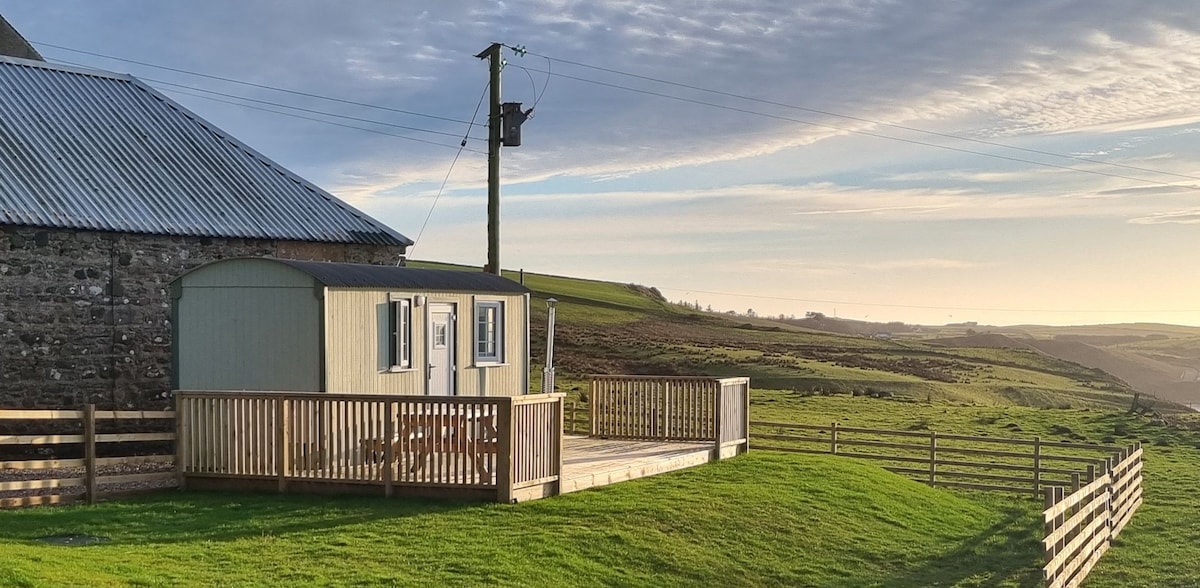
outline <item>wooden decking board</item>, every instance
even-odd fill
[[[563,442],[564,454],[561,488],[562,494],[649,476],[708,463],[712,456],[712,445],[708,443],[691,443],[613,440],[566,436]]]

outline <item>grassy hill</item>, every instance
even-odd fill
[[[547,297],[559,300],[556,339],[556,371],[561,389],[582,388],[586,376],[593,373],[672,375],[744,375],[752,377],[756,388],[787,390],[805,394],[853,394],[969,404],[1128,408],[1133,390],[1120,379],[1099,370],[1058,359],[1030,347],[950,347],[917,340],[885,340],[863,335],[824,333],[804,325],[702,312],[668,303],[650,287],[525,273],[525,284],[534,291],[531,318],[536,362],[543,356]],[[456,267],[416,262],[417,267]]]

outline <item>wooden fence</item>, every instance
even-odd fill
[[[756,449],[808,453],[820,453],[906,464],[884,468],[936,486],[1028,493],[1044,498],[1045,556],[1044,575],[1049,588],[1078,586],[1130,519],[1142,501],[1142,449],[1139,443],[1124,449],[1117,446],[1025,439],[1008,439],[974,436],[941,434],[930,431],[901,431],[843,427],[836,423],[826,426],[754,421],[751,426],[782,432],[752,434]],[[793,429],[817,434],[800,435],[785,433]],[[776,443],[764,446],[759,440]]]
[[[1091,482],[1081,486],[1078,476],[1069,494],[1061,487],[1046,487],[1045,492],[1045,508],[1043,515],[1045,534],[1043,541],[1046,563],[1043,569],[1048,588],[1055,588],[1079,585],[1129,521],[1142,501],[1142,449],[1138,443],[1119,452],[1105,461],[1099,476],[1092,471]]]
[[[0,445],[5,451],[18,447],[33,448],[51,454],[81,455],[83,457],[39,459],[9,459],[0,461],[0,470],[5,474],[0,480],[0,509],[84,501],[91,503],[101,499],[175,487],[178,479],[174,468],[175,456],[170,454],[128,455],[130,444],[152,442],[168,443],[175,441],[175,433],[168,431],[137,431],[150,427],[145,421],[172,420],[176,413],[167,411],[100,411],[88,404],[84,410],[0,410],[0,421],[37,423],[40,433],[0,435]],[[123,455],[99,457],[115,444],[120,444]],[[119,473],[123,470],[141,468],[171,470],[145,473]],[[100,432],[107,428],[116,432]]]
[[[819,425],[752,421],[752,426],[773,431],[751,433],[757,449],[806,453],[826,453],[891,463],[884,468],[936,486],[1023,493],[1040,498],[1044,487],[1051,485],[1070,485],[1075,476],[1087,474],[1087,465],[1099,463],[1121,448],[1114,446],[1031,439],[1011,439],[938,433],[934,431],[901,431],[839,426],[841,424]],[[801,436],[792,431],[810,433]],[[758,441],[774,442],[766,446]]]
[[[589,403],[589,434],[593,437],[620,439],[666,441],[712,442],[718,458],[745,452],[748,447],[749,378],[676,377],[671,376],[592,375]]]
[[[562,466],[562,394],[547,394],[512,397],[447,397],[266,392],[205,392],[183,391],[177,393],[180,473],[186,487],[264,489],[318,492],[351,492],[433,496],[511,502],[556,493]]]

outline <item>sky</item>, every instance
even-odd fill
[[[474,56],[495,41],[528,51],[505,50],[502,99],[534,107],[520,146],[503,149],[502,267],[655,286],[669,299],[763,315],[822,313],[847,318],[929,324],[1080,324],[1150,321],[1200,326],[1200,13],[1191,0],[1012,0],[996,2],[896,0],[660,2],[547,0],[480,2],[210,0],[186,3],[139,0],[0,0],[0,13],[49,60],[134,74],[257,150],[415,240],[411,257],[483,266],[486,255],[486,106],[473,118],[487,81],[487,64]]]

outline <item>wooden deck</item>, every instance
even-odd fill
[[[714,446],[710,443],[650,441],[613,440],[574,436],[565,436],[563,440],[563,467],[560,493],[567,493],[649,476],[704,464],[712,460]]]
[[[749,378],[624,376],[598,378],[593,382],[589,437],[563,436],[563,394],[484,397],[224,391],[177,391],[177,461],[180,487],[291,492],[377,494],[511,503],[538,499],[700,465],[747,451]]]

